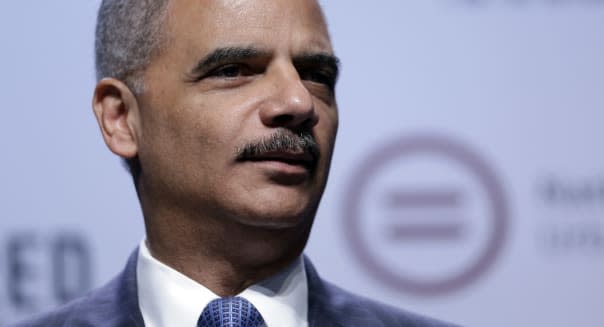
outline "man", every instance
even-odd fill
[[[128,161],[143,212],[147,237],[131,257],[123,273],[106,286],[51,313],[20,326],[214,326],[213,320],[251,320],[259,326],[442,326],[446,325],[352,295],[321,280],[308,260],[301,257],[326,182],[338,124],[335,90],[338,68],[321,9],[315,0],[104,0],[99,11],[96,46],[98,82],[92,103],[104,140],[111,151]]]

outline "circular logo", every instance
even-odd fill
[[[370,274],[389,286],[401,291],[421,295],[439,295],[457,290],[472,283],[492,265],[501,250],[508,228],[508,213],[506,199],[500,182],[487,163],[478,155],[461,144],[454,142],[449,138],[434,136],[417,136],[399,139],[375,150],[358,166],[350,181],[344,199],[343,217],[346,234],[353,252]]]

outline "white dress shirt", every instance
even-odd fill
[[[219,297],[209,289],[159,261],[152,256],[144,239],[139,246],[137,269],[137,279],[139,306],[146,327],[195,327],[202,311],[209,302]],[[303,258],[299,257],[287,268],[266,280],[251,286],[238,295],[246,299],[254,305],[262,316],[267,327],[307,327],[308,297],[308,287]]]

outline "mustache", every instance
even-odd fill
[[[279,128],[278,130],[269,136],[256,140],[250,142],[237,149],[237,160],[243,160],[256,158],[268,153],[281,152],[305,153],[310,154],[315,162],[318,158],[320,154],[319,146],[311,132],[307,131],[296,133],[284,128]]]

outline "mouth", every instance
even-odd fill
[[[311,170],[315,167],[317,159],[312,153],[308,152],[277,151],[269,151],[239,158],[240,161],[245,161],[256,162],[263,163],[261,162],[283,164],[289,166],[293,166],[304,167],[305,170]]]

